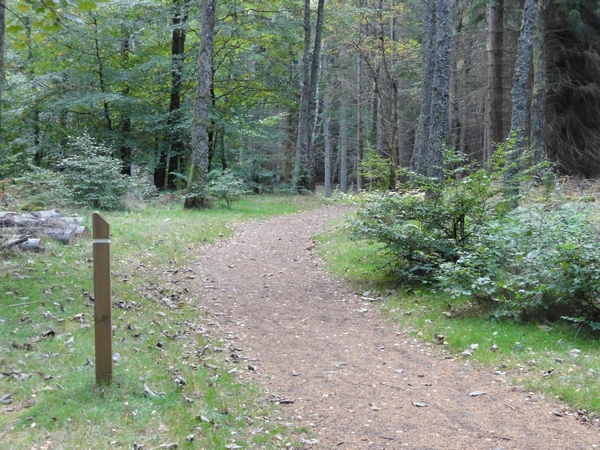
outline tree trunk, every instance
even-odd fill
[[[429,135],[429,148],[423,161],[426,167],[425,175],[435,178],[441,183],[443,178],[443,159],[444,151],[448,150],[449,126],[448,120],[450,76],[450,58],[452,27],[452,18],[450,4],[450,0],[437,0],[436,13],[436,36],[435,69],[433,83],[433,89],[430,114],[431,120]]]
[[[323,26],[324,0],[318,0],[317,19],[315,33],[314,51],[312,56],[310,76],[310,93],[309,91],[310,104],[309,111],[314,111],[316,103],[316,96],[319,73],[321,43]],[[308,135],[307,160],[308,188],[311,192],[315,190],[315,156],[312,139],[312,133]]]
[[[420,115],[415,138],[415,145],[411,162],[412,169],[417,173],[421,174],[425,174],[427,170],[425,159],[428,144],[431,119],[431,113],[433,82],[435,70],[435,47],[436,25],[436,8],[434,0],[423,2],[423,21],[422,66],[422,75],[421,104]]]
[[[298,136],[298,142],[294,164],[293,186],[297,190],[307,189],[307,176],[308,152],[310,129],[310,113],[311,109],[310,94],[310,49],[311,37],[310,0],[304,0],[304,14],[303,25],[304,31],[303,54],[301,63],[302,69],[301,102],[301,107]]]
[[[512,97],[512,108],[510,132],[509,139],[513,140],[513,147],[507,155],[507,168],[504,179],[505,191],[505,196],[511,198],[511,203],[514,208],[518,205],[519,183],[517,176],[520,171],[523,152],[526,145],[525,130],[527,118],[526,110],[528,94],[528,82],[532,58],[533,36],[537,15],[537,6],[538,0],[526,0],[524,8],[521,30],[518,42],[518,50],[513,80]]]
[[[179,169],[184,151],[183,130],[181,111],[181,95],[183,80],[183,75],[186,35],[186,25],[188,18],[190,0],[183,0],[183,4],[178,0],[173,0],[173,22],[171,57],[171,85],[169,111],[169,115],[167,119],[167,129],[165,139],[165,147],[161,152],[159,164],[155,170],[155,186],[159,188],[169,188],[175,186],[175,175],[172,173]]]
[[[549,0],[539,0],[537,24],[535,28],[533,42],[533,83],[531,109],[531,132],[532,164],[539,164],[547,159],[547,155],[545,143],[546,109],[545,106],[546,101],[547,89],[546,56],[544,46],[544,41],[546,33],[546,17]]]
[[[485,134],[484,163],[491,157],[494,151],[494,147],[503,141],[503,99],[502,78],[503,34],[503,15],[504,7],[503,0],[495,0],[488,3],[486,12],[488,24],[487,45],[488,60],[487,83],[488,92],[487,93],[485,119]]]
[[[323,124],[324,152],[324,171],[325,197],[330,199],[332,190],[331,181],[331,154],[330,123],[331,114],[330,113],[330,92],[325,92],[323,99],[323,107],[324,111]]]
[[[206,178],[209,167],[209,151],[208,132],[210,108],[212,104],[213,64],[214,36],[217,0],[204,0],[201,11],[201,43],[199,55],[197,74],[197,85],[194,108],[194,113],[191,132],[192,166],[188,186],[188,193],[184,206],[188,208],[206,208]]]
[[[1,137],[2,123],[2,105],[3,83],[3,74],[4,52],[5,28],[5,14],[6,0],[0,0],[0,135]]]
[[[357,73],[357,85],[358,85],[356,129],[357,140],[356,155],[357,192],[360,192],[363,188],[363,178],[361,174],[361,166],[363,158],[364,140],[362,112],[363,103],[362,98],[363,100],[363,62],[362,57],[358,56]]]
[[[340,126],[339,135],[340,170],[340,190],[344,193],[348,192],[348,137],[347,114],[347,108],[346,99],[347,91],[345,83],[341,83],[340,113],[339,128]]]
[[[99,37],[98,32],[98,23],[96,17],[93,17],[94,31],[94,47],[97,66],[97,71],[99,83],[100,92],[104,95],[106,92],[105,81],[104,66],[100,51]],[[106,122],[106,127],[109,132],[113,129],[108,103],[104,97],[102,100],[104,118]]]

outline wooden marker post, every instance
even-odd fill
[[[95,340],[95,352],[96,384],[110,384],[112,376],[112,327],[111,310],[112,306],[111,295],[110,245],[110,236],[109,225],[99,213],[95,212],[92,216],[93,236],[93,259],[94,281],[94,304]]]

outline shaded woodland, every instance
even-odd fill
[[[1,0],[0,4],[1,104],[0,178],[33,178],[63,171],[65,160],[87,152],[71,142],[82,135],[107,151],[104,155],[118,160],[123,174],[139,173],[158,189],[197,189],[197,206],[202,206],[203,186],[214,172],[230,171],[256,193],[273,190],[309,191],[322,182],[327,191],[395,187],[397,167],[409,167],[432,176],[440,165],[442,149],[452,148],[484,167],[497,148],[517,129],[525,165],[549,159],[562,175],[596,177],[600,172],[600,8],[595,0],[444,0],[291,2],[287,0],[205,0],[127,0],[52,2]],[[530,10],[529,26],[524,18]]]

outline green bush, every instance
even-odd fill
[[[437,276],[438,284],[453,296],[467,295],[496,303],[498,314],[528,318],[546,318],[554,320],[560,317],[576,317],[578,321],[597,322],[600,318],[600,251],[597,240],[598,230],[589,219],[589,212],[580,206],[566,204],[559,207],[536,206],[516,209],[501,220],[491,222],[480,229],[470,246],[459,252],[460,256],[455,262],[442,264]]]
[[[542,203],[510,209],[511,199],[502,195],[502,164],[499,158],[492,171],[477,170],[446,154],[446,167],[459,167],[455,170],[445,169],[443,182],[407,174],[413,180],[400,192],[362,194],[358,212],[351,222],[352,237],[379,244],[386,269],[392,271],[400,281],[430,283],[454,297],[471,297],[492,306],[496,315],[524,319],[565,319],[600,330],[600,245],[597,228],[589,218],[589,208],[584,205]]]
[[[390,188],[390,170],[391,164],[389,160],[377,154],[377,153],[372,147],[368,147],[365,151],[359,170],[360,174],[363,177],[367,192],[375,190],[384,191]]]
[[[216,198],[224,200],[229,208],[233,202],[238,200],[247,192],[244,188],[244,184],[242,180],[238,178],[229,170],[222,171],[212,171],[207,175],[208,191],[210,195]]]
[[[31,165],[28,171],[14,180],[19,187],[19,192],[20,196],[27,198],[27,202],[21,206],[23,210],[37,210],[46,208],[48,206],[59,206],[67,203],[70,197],[70,193],[66,187],[64,178],[62,174],[51,170]]]
[[[106,209],[123,209],[128,193],[132,201],[138,201],[156,195],[156,189],[150,184],[147,176],[137,173],[130,177],[122,174],[122,161],[111,156],[112,149],[101,143],[97,143],[86,134],[77,138],[73,138],[61,156],[57,158],[56,164],[46,169],[30,164],[27,171],[14,180],[20,189],[20,194],[27,199],[24,209],[42,209],[51,206],[79,206]]]
[[[62,159],[59,166],[62,171],[64,182],[71,195],[71,203],[78,206],[86,206],[104,209],[124,209],[124,197],[130,187],[126,176],[122,174],[122,161],[111,156],[112,150],[103,144],[95,142],[92,138],[85,134],[72,140],[69,145],[68,156]]]
[[[441,263],[457,261],[461,249],[468,245],[475,232],[487,222],[501,216],[507,212],[506,201],[499,197],[498,181],[500,174],[470,167],[451,154],[447,154],[447,167],[459,162],[463,165],[461,171],[446,169],[443,186],[436,181],[407,172],[403,176],[411,181],[402,186],[402,192],[375,193],[363,194],[360,198],[360,207],[355,218],[351,220],[352,237],[383,244],[382,250],[388,265],[401,279],[411,281],[431,281]]]

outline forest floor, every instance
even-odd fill
[[[408,330],[399,329],[382,318],[377,304],[366,301],[348,285],[328,274],[323,260],[319,258],[313,238],[327,222],[349,212],[349,207],[336,205],[262,221],[243,223],[233,237],[208,248],[200,260],[198,278],[203,300],[222,334],[238,347],[251,369],[246,373],[280,403],[278,414],[283,422],[312,433],[313,439],[304,438],[304,448],[375,449],[585,449],[600,448],[600,435],[597,425],[582,424],[574,416],[562,415],[563,407],[508,383],[494,368],[479,367],[459,357],[451,357],[437,345],[413,339]]]

